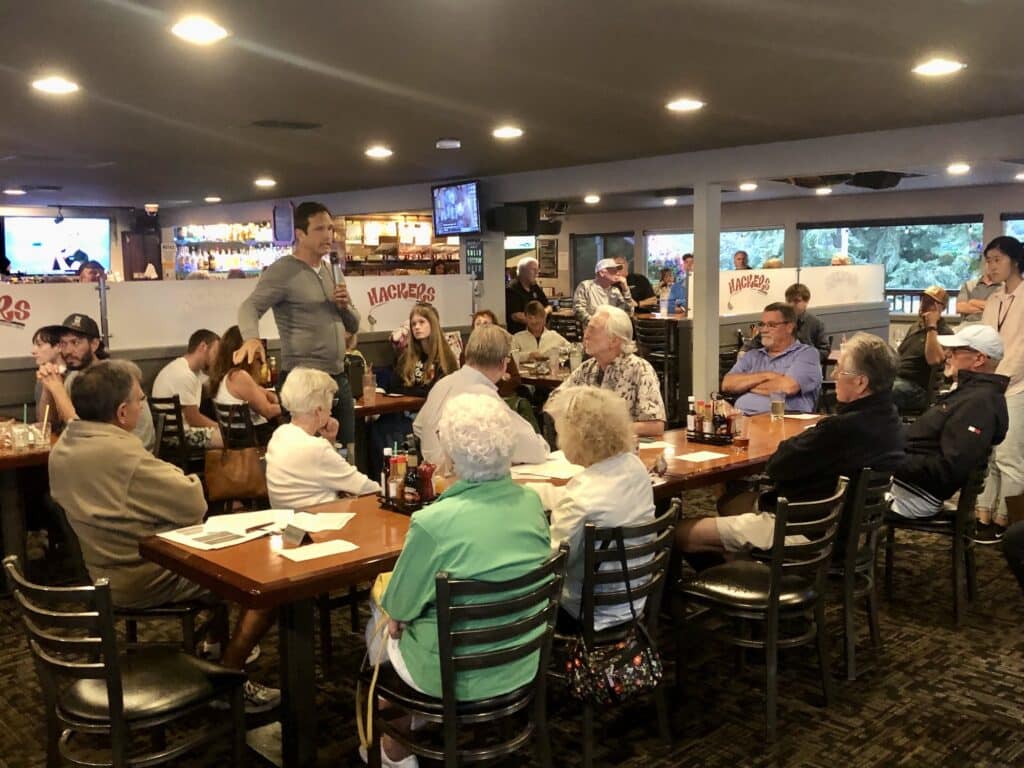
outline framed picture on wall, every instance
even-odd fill
[[[539,277],[544,278],[558,278],[558,240],[555,238],[538,238],[537,243],[537,252],[539,267]]]

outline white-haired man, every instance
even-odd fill
[[[437,464],[445,459],[438,439],[437,429],[445,404],[456,395],[467,393],[484,394],[501,401],[496,385],[506,373],[510,352],[510,336],[503,328],[491,324],[483,324],[474,329],[466,345],[464,367],[438,380],[431,389],[413,424],[413,431],[420,441],[421,451],[425,460]],[[514,413],[511,422],[514,439],[513,463],[539,463],[545,461],[549,452],[547,443],[526,420]]]
[[[517,279],[510,284],[506,291],[506,323],[509,333],[513,334],[527,329],[525,308],[532,301],[537,301],[543,306],[546,314],[550,314],[552,310],[545,292],[536,282],[539,272],[539,265],[537,259],[528,256],[519,260],[517,267]]]
[[[590,321],[599,307],[610,305],[621,309],[630,316],[635,312],[636,304],[620,265],[612,258],[599,259],[595,267],[595,279],[582,281],[576,288],[573,298],[573,309],[581,324],[585,327]]]
[[[597,307],[584,332],[584,348],[590,358],[574,371],[558,389],[584,385],[594,386],[613,391],[626,401],[638,436],[654,436],[663,434],[665,423],[665,409],[656,372],[650,364],[635,354],[632,321],[624,311],[616,307],[606,305]]]

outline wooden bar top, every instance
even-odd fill
[[[389,395],[377,393],[374,405],[366,405],[362,397],[355,403],[355,417],[366,417],[379,414],[408,411],[419,411],[425,402],[425,398],[411,395]]]
[[[315,542],[337,539],[344,539],[358,545],[357,550],[302,562],[294,562],[275,553],[282,548],[280,535],[267,536],[235,546],[206,551],[197,550],[153,536],[140,541],[139,550],[143,557],[208,588],[216,594],[246,607],[273,608],[371,579],[377,574],[392,568],[400,553],[409,525],[409,517],[382,509],[376,496],[363,496],[330,502],[305,510],[312,512],[355,512],[356,516],[340,530],[311,534]]]

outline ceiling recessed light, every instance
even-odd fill
[[[758,184],[754,182],[744,182],[739,185],[740,191],[747,192],[751,192],[757,190]]]
[[[662,200],[664,206],[674,206],[678,204],[678,199],[674,197],[667,197]]]
[[[203,199],[207,203],[217,203],[221,202],[222,198],[218,196],[208,196]]]
[[[25,189],[17,188],[7,188],[3,190],[4,194],[12,196],[19,196],[27,194]]]
[[[261,177],[254,180],[254,185],[261,188],[271,188],[275,186],[277,182],[273,178],[267,177]]]
[[[671,111],[676,112],[690,112],[699,110],[705,106],[705,103],[699,100],[691,98],[678,98],[667,103],[666,108]]]
[[[951,163],[947,167],[947,173],[951,175],[964,175],[970,172],[971,166],[965,162],[960,161]]]
[[[917,74],[928,77],[939,77],[954,74],[966,68],[964,63],[957,61],[939,57],[935,57],[921,63],[914,67],[912,71]]]
[[[827,186],[822,186],[815,189],[815,194],[821,196],[830,195],[833,191],[831,187]]]
[[[1014,179],[1017,181],[1024,181],[1024,172],[1020,172],[1015,175]]]
[[[393,151],[385,145],[372,145],[365,150],[365,156],[376,159],[383,159],[393,156]]]
[[[461,140],[454,138],[441,138],[436,141],[435,148],[441,150],[457,150],[461,148]]]
[[[215,22],[205,17],[196,15],[190,15],[179,20],[171,29],[172,33],[186,41],[198,45],[209,45],[225,38],[229,34],[226,30]]]
[[[516,126],[512,125],[503,125],[493,130],[492,135],[496,138],[504,140],[508,140],[520,138],[523,134],[523,130]]]
[[[35,80],[32,84],[33,88],[42,92],[54,95],[65,95],[79,91],[78,84],[63,77],[58,75],[53,75]]]
[[[590,205],[594,205],[599,203],[601,199],[599,195],[595,194],[588,194],[582,199],[585,203]]]

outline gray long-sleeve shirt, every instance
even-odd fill
[[[295,256],[284,256],[274,263],[262,274],[252,294],[238,308],[238,322],[243,340],[259,338],[259,319],[268,309],[272,309],[281,340],[282,355],[281,370],[289,371],[299,366],[311,367],[333,375],[343,371],[345,351],[345,332],[354,333],[358,331],[360,315],[351,304],[346,310],[339,309],[333,301],[334,277],[326,261],[316,270]]]

